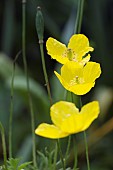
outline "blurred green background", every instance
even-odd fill
[[[99,119],[95,121],[87,132],[89,139],[89,151],[92,170],[113,170],[113,118],[112,120],[113,112],[113,39],[113,0],[101,0],[97,1],[93,0],[85,0],[82,26],[81,33],[85,34],[89,39],[91,44],[95,49],[91,56],[91,60],[101,63],[102,73],[101,77],[97,80],[96,85],[91,91],[82,98],[83,104],[95,100],[100,100],[101,112]],[[50,122],[49,111],[49,102],[46,90],[42,67],[41,63],[41,59],[37,35],[35,26],[36,6],[41,6],[44,18],[45,25],[44,38],[44,48],[46,65],[51,87],[52,95],[54,102],[60,100],[64,100],[64,90],[52,72],[59,69],[59,65],[47,55],[45,44],[48,37],[53,37],[62,42],[67,44],[70,37],[73,34],[76,16],[78,0],[58,0],[53,2],[52,0],[27,0],[26,21],[26,49],[28,68],[32,98],[35,116],[35,126],[42,122]],[[5,128],[7,147],[8,145],[8,128],[10,104],[10,88],[13,65],[13,60],[18,52],[21,50],[22,34],[22,4],[20,0],[1,0],[0,3],[0,73],[0,120]],[[22,162],[31,160],[31,152],[32,148],[31,133],[30,115],[26,90],[27,92],[23,66],[23,62],[21,53],[17,61],[14,85],[14,104],[13,127],[13,153],[14,157],[18,156],[23,157]],[[49,145],[50,140],[39,137],[36,137],[37,147],[38,150],[43,151],[45,147]],[[79,157],[78,167],[82,170],[86,170],[85,163],[84,145],[82,145]],[[82,142],[82,133],[77,135],[78,151],[79,149],[79,142]],[[1,139],[0,140],[0,157],[1,163],[3,158]],[[66,146],[67,139],[63,139],[62,144]],[[73,153],[69,162],[70,166],[73,159]],[[53,145],[54,147],[54,141],[52,141]]]

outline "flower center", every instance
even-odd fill
[[[63,57],[67,57],[70,61],[77,61],[77,58],[75,52],[70,48],[66,48],[68,49],[64,52]]]
[[[78,76],[75,76],[70,82],[71,87],[72,86],[78,84],[83,84],[84,83],[84,79]]]
[[[67,49],[67,56],[70,61],[72,61],[73,57],[73,53],[71,49]]]

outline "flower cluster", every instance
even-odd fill
[[[67,47],[66,46],[66,45],[58,41],[53,38],[49,38],[47,41],[46,45],[48,53],[52,58],[57,60],[60,63],[64,65],[61,68],[61,74],[60,74],[55,71],[54,72],[57,77],[64,88],[69,91],[72,92],[77,95],[83,95],[89,92],[91,89],[95,84],[95,80],[100,76],[101,72],[100,64],[95,62],[91,62],[89,61],[91,56],[87,53],[94,50],[93,49],[93,48],[89,46],[89,42],[87,37],[85,35],[81,34],[76,34],[71,37]],[[98,101],[94,101],[87,104],[81,108],[81,112],[73,103],[64,101],[60,101],[52,105],[50,109],[51,121],[52,119],[53,124],[49,124],[43,123],[39,125],[35,131],[36,134],[45,137],[53,139],[62,138],[68,136],[68,135],[80,132],[86,130],[94,120],[98,117],[99,112],[99,105]]]

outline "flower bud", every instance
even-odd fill
[[[44,29],[44,21],[43,16],[41,10],[41,9],[38,5],[37,9],[36,18],[36,26],[37,34],[39,39],[39,43],[43,43],[43,39]]]

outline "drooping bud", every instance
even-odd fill
[[[39,39],[39,43],[43,43],[43,39],[44,29],[44,21],[43,16],[41,10],[41,9],[38,5],[37,9],[36,18],[36,26],[37,34]]]

